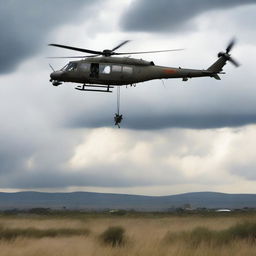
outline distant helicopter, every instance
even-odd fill
[[[179,49],[139,52],[117,52],[115,51],[130,41],[128,40],[124,41],[111,50],[107,49],[100,51],[92,50],[57,44],[50,44],[48,45],[91,54],[93,54],[89,56],[53,57],[50,58],[80,58],[80,60],[75,61],[71,61],[61,69],[56,72],[50,64],[53,71],[50,75],[50,81],[52,85],[57,86],[65,82],[81,83],[82,85],[74,88],[81,91],[108,92],[107,93],[113,92],[110,90],[116,86],[117,86],[119,91],[119,98],[120,96],[120,86],[127,85],[135,85],[138,83],[156,79],[182,78],[183,81],[187,81],[189,78],[198,77],[212,77],[218,80],[221,80],[219,74],[223,74],[222,69],[228,60],[237,67],[240,65],[231,57],[230,52],[236,42],[234,38],[228,45],[225,52],[219,52],[217,61],[212,64],[208,69],[189,69],[160,66],[155,65],[153,61],[148,61],[127,57],[113,57],[111,56],[129,55],[151,53],[155,53],[175,51],[179,51],[184,49]],[[119,126],[122,120],[122,115],[119,114],[119,106],[118,111],[115,116],[115,124]]]

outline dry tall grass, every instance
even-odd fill
[[[99,217],[72,218],[72,217],[61,219],[49,217],[36,218],[24,217],[0,217],[0,226],[3,228],[13,229],[17,228],[22,229],[32,228],[41,230],[58,229],[86,229],[90,230],[90,235],[72,235],[64,237],[54,237],[32,238],[20,236],[13,240],[0,239],[0,255],[3,256],[50,256],[54,255],[67,256],[73,256],[87,255],[100,256],[104,255],[113,256],[149,256],[153,255],[162,256],[168,255],[183,256],[199,256],[203,255],[212,256],[236,256],[241,255],[256,256],[256,241],[250,242],[241,239],[219,246],[212,246],[206,243],[201,243],[199,246],[191,248],[185,240],[180,240],[170,243],[166,240],[166,235],[172,233],[188,232],[197,227],[204,227],[218,231],[226,229],[238,223],[245,221],[249,221],[256,222],[256,216],[227,216],[217,217],[202,217],[198,216],[176,217],[119,217]],[[102,244],[99,240],[100,235],[110,226],[122,226],[125,230],[126,243],[120,247],[113,247]]]

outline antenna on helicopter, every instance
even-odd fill
[[[55,72],[55,71],[52,65],[49,63],[49,65],[53,72]]]

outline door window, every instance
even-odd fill
[[[130,74],[132,74],[133,70],[132,67],[127,66],[123,66],[123,73]]]
[[[79,68],[80,70],[85,71],[89,71],[90,69],[90,64],[88,63],[80,63]]]
[[[109,65],[101,64],[100,67],[100,73],[103,74],[110,74],[111,72],[111,66]]]
[[[122,67],[118,65],[113,65],[112,68],[112,72],[121,72]]]

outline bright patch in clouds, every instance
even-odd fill
[[[156,132],[148,131],[143,131],[117,130],[109,128],[102,128],[87,132],[85,137],[81,144],[76,147],[73,155],[69,161],[69,167],[73,170],[86,172],[92,168],[96,170],[98,176],[106,170],[110,171],[110,175],[118,176],[124,180],[127,174],[138,181],[137,186],[141,183],[141,185],[157,186],[170,184],[169,193],[174,193],[172,186],[181,191],[185,184],[197,183],[203,185],[207,185],[216,191],[219,186],[229,185],[232,182],[236,182],[240,179],[242,187],[247,178],[248,173],[245,175],[242,169],[234,173],[233,167],[239,165],[246,163],[255,166],[256,152],[252,150],[256,143],[256,126],[249,126],[243,128],[235,129],[229,128],[205,130],[175,129],[167,129]],[[126,187],[133,187],[133,184],[128,181]],[[145,178],[149,184],[145,184]]]

